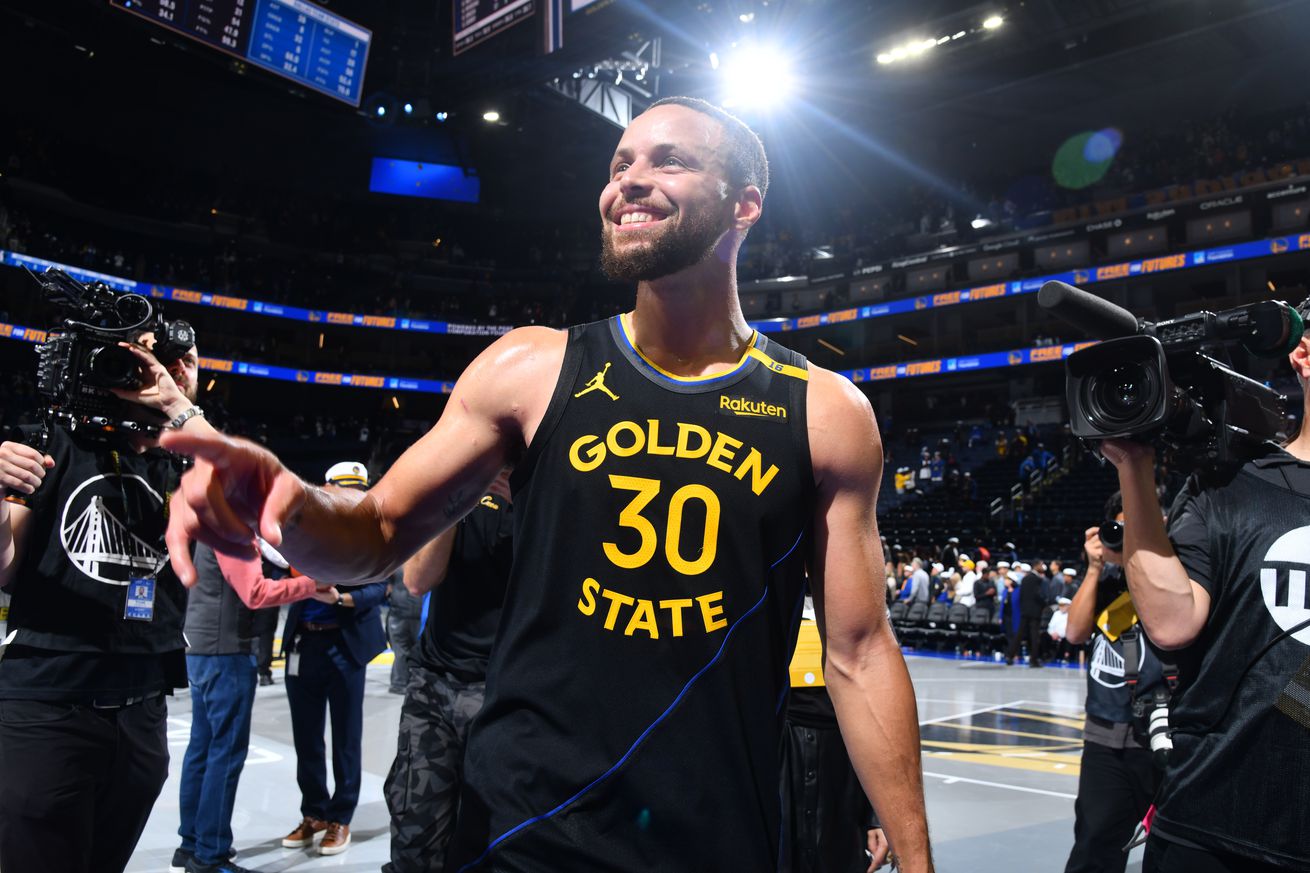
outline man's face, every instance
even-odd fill
[[[171,363],[164,366],[184,396],[193,403],[197,402],[198,396],[198,352],[197,347],[193,345],[183,356]],[[145,332],[137,341],[148,350],[153,352],[156,342],[154,332]]]
[[[602,270],[616,281],[647,281],[670,275],[706,260],[732,226],[735,202],[727,180],[725,134],[716,119],[682,106],[668,105],[654,108],[635,119],[626,130],[609,165],[609,179],[600,196],[599,207],[602,220]]]

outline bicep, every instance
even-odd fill
[[[814,522],[815,544],[810,583],[823,624],[825,643],[830,658],[887,628],[885,600],[881,587],[883,563],[877,529],[876,506],[882,463],[881,445],[871,406],[853,385],[834,382],[842,377],[824,373],[826,378],[811,385],[811,449],[815,470],[817,497]]]
[[[564,334],[538,329],[514,338],[518,331],[503,337],[482,353],[460,377],[437,424],[402,455],[370,494],[370,511],[377,514],[387,535],[407,557],[438,533],[450,527],[472,508],[504,465],[522,453],[532,428],[544,413],[555,383],[542,378],[542,373],[559,371],[563,350]]]

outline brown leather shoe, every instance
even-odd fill
[[[288,848],[302,848],[310,846],[313,842],[316,835],[325,831],[329,828],[329,824],[325,821],[306,816],[295,829],[282,839],[282,846]]]
[[[345,851],[349,846],[351,839],[349,825],[335,822],[329,822],[326,826],[326,831],[318,849],[319,853],[323,855],[334,855]]]

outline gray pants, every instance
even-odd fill
[[[416,665],[411,670],[400,719],[397,755],[386,779],[385,795],[391,818],[391,862],[383,867],[383,873],[442,873],[445,869],[445,853],[453,832],[463,770],[463,758],[470,723],[483,705],[485,682],[463,682],[445,673],[438,673]]]

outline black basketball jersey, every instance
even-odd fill
[[[499,633],[489,668],[486,703],[471,733],[465,761],[465,785],[451,869],[510,871],[705,871],[774,869],[779,847],[778,747],[789,660],[802,606],[804,559],[809,550],[814,490],[806,427],[807,363],[758,333],[735,368],[710,378],[673,377],[642,356],[621,317],[571,329],[557,389],[534,439],[511,481],[516,509],[515,560]]]

